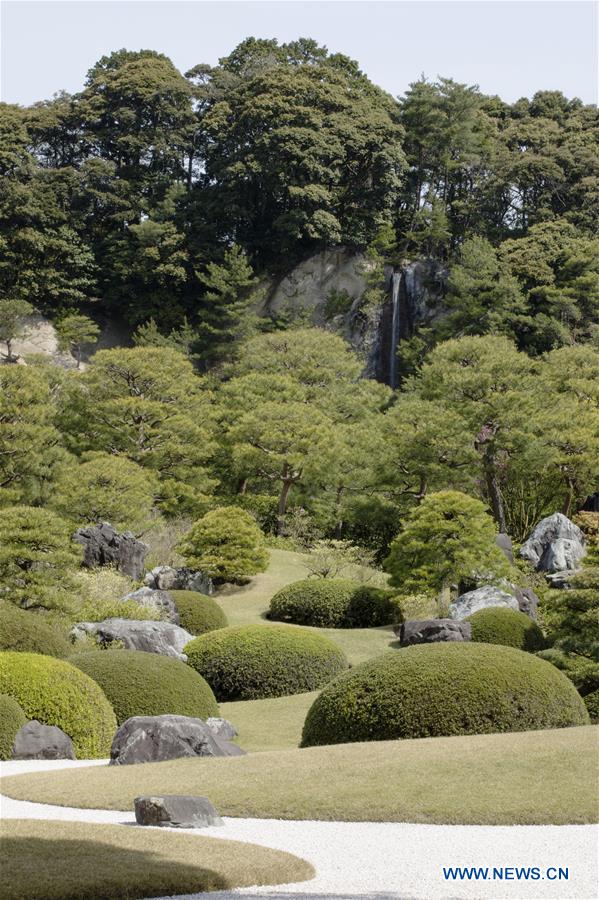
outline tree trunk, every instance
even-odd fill
[[[448,615],[451,598],[451,591],[449,583],[444,583],[439,591],[437,603],[439,616],[443,618]]]
[[[492,460],[485,460],[485,473],[486,483],[494,518],[497,523],[499,532],[503,533],[507,533],[505,514],[503,503],[494,464]]]
[[[293,480],[288,478],[283,480],[279,497],[277,521],[277,534],[280,536],[284,535],[285,529],[285,517],[287,504],[289,493],[293,483]]]
[[[565,498],[563,503],[562,512],[565,516],[570,517],[574,500],[575,491],[573,482],[570,480],[568,480],[568,490]]]

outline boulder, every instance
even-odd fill
[[[539,600],[535,592],[529,588],[521,588],[511,584],[516,597],[520,611],[528,615],[534,620],[536,620]]]
[[[399,636],[401,647],[417,644],[430,643],[445,641],[462,642],[471,640],[471,623],[460,622],[450,619],[430,619],[428,620],[410,620],[394,627],[395,634]]]
[[[132,533],[127,531],[120,534],[108,523],[100,523],[96,525],[77,529],[72,539],[84,547],[84,556],[83,563],[86,567],[91,568],[106,565],[116,566],[118,570],[136,580],[140,579],[144,570],[145,557],[149,549],[147,545],[136,539]]]
[[[564,515],[560,513],[556,513],[541,520],[521,548],[520,555],[534,566],[536,570],[551,573],[576,570],[586,551],[584,535],[580,529]]]
[[[132,601],[144,608],[152,610],[158,614],[163,613],[166,619],[173,624],[178,625],[180,621],[179,615],[174,600],[166,590],[152,589],[150,587],[144,586],[126,595],[121,599],[124,601]]]
[[[132,620],[121,618],[110,618],[99,622],[82,622],[75,624],[71,630],[71,635],[74,640],[80,639],[85,635],[95,635],[99,644],[106,645],[116,641],[122,642],[125,649],[137,650],[169,656],[186,662],[187,656],[181,651],[194,636],[182,628],[169,622],[155,621]]]
[[[230,741],[239,734],[238,733],[237,729],[226,719],[219,717],[209,717],[206,721],[206,725],[211,729],[216,736],[225,741]]]
[[[72,760],[76,758],[71,738],[58,727],[45,725],[36,720],[31,720],[20,728],[15,737],[12,758],[20,760],[45,760],[68,759]]]
[[[510,564],[514,564],[513,548],[511,539],[506,533],[498,533],[495,538],[496,545],[501,549]]]
[[[519,603],[515,596],[495,586],[487,585],[465,593],[459,596],[450,606],[450,617],[455,620],[464,619],[480,609],[491,607],[506,607],[519,610]]]
[[[217,735],[202,719],[177,715],[161,715],[159,716],[139,716],[131,717],[119,727],[113,740],[111,751],[110,765],[126,765],[188,757],[215,757],[244,755],[244,750]]]
[[[164,795],[160,796],[143,796],[135,798],[134,803],[136,822],[141,826],[192,828],[198,828],[224,825],[223,821],[208,798],[188,795]]]
[[[195,591],[209,596],[214,593],[214,585],[212,579],[201,572],[195,571],[185,567],[157,566],[145,575],[144,583],[148,588],[165,591],[172,590],[184,590]]]

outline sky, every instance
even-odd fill
[[[3,0],[0,4],[1,100],[26,105],[64,90],[72,93],[81,89],[87,70],[103,55],[117,49],[153,49],[167,54],[182,72],[201,62],[214,64],[247,36],[276,37],[281,42],[309,36],[330,49],[353,57],[374,82],[398,97],[423,73],[430,79],[441,75],[470,84],[478,84],[484,93],[500,95],[508,103],[539,90],[559,90],[593,104],[598,100],[598,2],[591,0],[430,0],[407,2],[400,0],[349,0],[300,2],[284,0],[233,2],[121,0],[54,2]]]

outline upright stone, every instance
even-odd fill
[[[121,572],[138,581],[143,575],[145,557],[149,549],[147,545],[136,539],[132,533],[127,531],[120,534],[108,523],[98,523],[100,524],[77,529],[72,539],[84,547],[84,565],[89,568],[107,565],[115,565]]]

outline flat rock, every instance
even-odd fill
[[[176,715],[162,715],[160,716],[140,716],[132,717],[122,724],[116,732],[111,749],[110,765],[127,765],[189,757],[216,757],[245,755],[244,751],[236,745],[217,736],[213,730],[201,719]]]
[[[450,617],[455,620],[460,620],[464,619],[480,609],[491,607],[504,607],[519,610],[518,598],[495,586],[483,586],[463,594],[450,604]]]
[[[214,584],[211,578],[201,572],[184,567],[172,567],[163,565],[156,567],[146,574],[144,578],[144,583],[147,587],[157,590],[185,590],[198,592],[209,596],[214,593]]]
[[[540,521],[520,550],[520,555],[534,566],[536,570],[551,573],[567,570],[576,570],[586,552],[584,535],[580,529],[562,513],[556,513]]]
[[[134,535],[128,531],[119,534],[113,526],[105,522],[97,525],[77,529],[73,536],[73,540],[83,546],[84,550],[83,564],[89,568],[107,565],[117,566],[118,570],[136,580],[140,579],[144,570],[145,557],[149,549],[147,545],[136,539]]]
[[[168,621],[179,626],[180,618],[174,600],[166,590],[158,589],[154,589],[144,586],[126,595],[121,599],[124,601],[133,601],[143,608],[153,610],[158,614],[162,613]]]
[[[96,636],[97,642],[105,646],[118,640],[126,649],[137,650],[169,656],[185,662],[188,658],[183,652],[184,647],[194,637],[188,631],[169,622],[157,621],[133,620],[115,617],[98,622],[82,622],[75,624],[71,630],[71,636],[76,640],[87,634]]]
[[[185,828],[198,828],[225,825],[209,798],[189,795],[163,795],[161,796],[143,796],[135,798],[134,803],[136,822],[143,826],[163,826]]]
[[[13,746],[13,759],[24,760],[39,760],[76,759],[72,739],[56,726],[47,726],[36,720],[32,720],[23,725],[16,734]]]
[[[227,719],[220,717],[209,717],[206,721],[206,725],[211,729],[216,736],[226,741],[230,741],[238,735],[237,729]]]
[[[452,619],[430,619],[428,620],[410,620],[394,627],[395,634],[399,637],[401,646],[449,641],[454,642],[471,641],[471,627],[470,623],[456,621]]]

